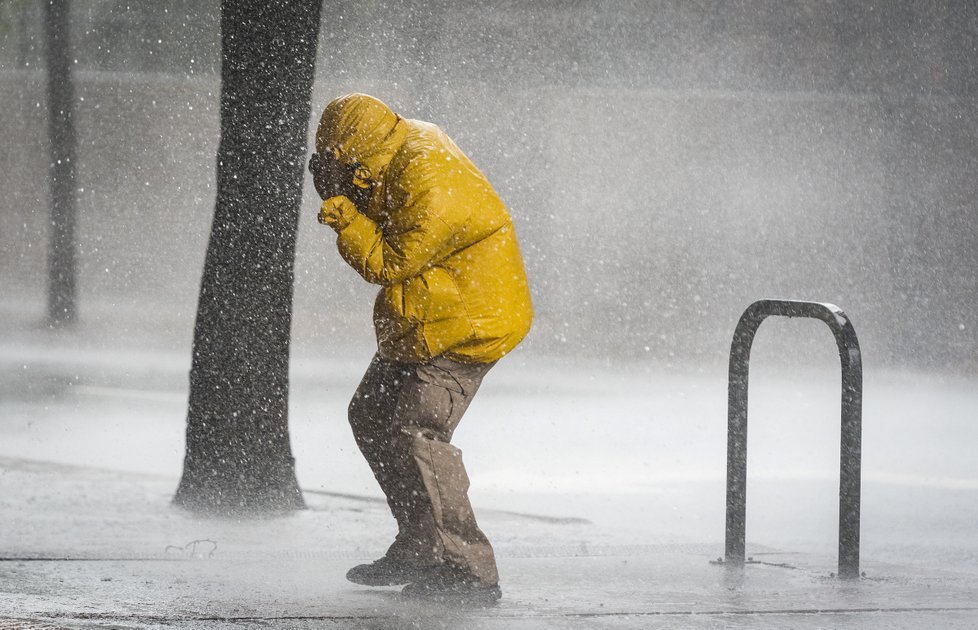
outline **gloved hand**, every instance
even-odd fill
[[[355,205],[350,199],[345,196],[334,196],[323,201],[321,207],[318,217],[319,223],[330,226],[338,232],[346,228],[356,217],[359,213]]]

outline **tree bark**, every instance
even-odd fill
[[[173,503],[197,512],[226,516],[303,509],[304,503],[296,479],[288,431],[288,378],[295,244],[305,162],[306,141],[320,14],[320,0],[223,0],[221,13],[222,53],[221,136],[217,159],[217,201],[200,291],[194,336],[184,471]]]
[[[47,313],[49,326],[59,326],[73,322],[76,318],[76,256],[75,235],[76,213],[75,186],[75,166],[74,93],[69,60],[69,8],[67,0],[48,0],[45,4],[45,26],[47,81],[48,120],[50,146],[50,163],[49,167],[51,204],[50,244],[48,254],[48,290]]]

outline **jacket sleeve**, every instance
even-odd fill
[[[453,227],[437,211],[441,196],[436,189],[428,189],[419,194],[394,195],[395,202],[399,196],[406,204],[389,208],[391,220],[382,227],[368,217],[360,213],[343,229],[338,232],[337,245],[341,256],[368,282],[385,286],[402,282],[418,274],[431,263],[440,259],[447,253],[454,231]]]

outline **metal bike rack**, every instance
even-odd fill
[[[725,563],[742,567],[745,560],[745,533],[746,503],[748,388],[750,352],[755,334],[762,321],[771,316],[815,318],[825,322],[833,332],[840,355],[842,385],[838,576],[845,578],[859,577],[861,456],[862,363],[859,345],[853,326],[844,312],[833,304],[787,300],[760,300],[749,306],[742,315],[734,333],[729,360],[727,477]]]

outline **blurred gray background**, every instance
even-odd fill
[[[880,3],[856,1],[414,2],[344,1],[324,3],[313,111],[344,92],[365,91],[385,100],[400,114],[440,124],[486,173],[512,211],[527,264],[537,310],[536,326],[521,352],[555,357],[634,358],[685,366],[725,361],[735,322],[746,305],[764,296],[835,302],[849,313],[861,338],[867,369],[884,366],[975,374],[978,369],[978,3],[897,0]],[[72,5],[73,69],[77,95],[78,167],[79,325],[111,344],[123,340],[189,351],[198,289],[213,209],[220,89],[219,3],[214,0],[160,0],[152,3],[76,0]],[[40,2],[5,0],[0,8],[0,334],[12,340],[43,327],[49,218],[43,24]],[[316,223],[317,197],[308,183],[296,256],[294,351],[324,357],[372,343],[370,313],[374,291],[339,259],[330,233]],[[794,328],[779,351],[789,358],[835,352],[830,333],[814,324]]]

